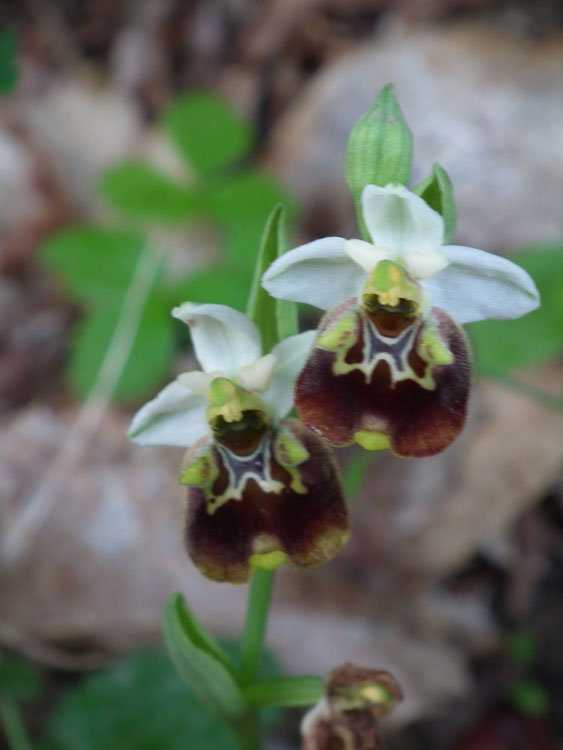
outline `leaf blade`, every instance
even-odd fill
[[[165,643],[172,661],[178,673],[206,708],[220,717],[232,726],[239,724],[247,712],[247,705],[233,674],[217,656],[213,649],[209,650],[207,641],[201,641],[201,633],[192,641],[190,631],[185,629],[184,617],[183,613],[186,608],[181,595],[176,593],[168,600],[163,617],[163,624]]]

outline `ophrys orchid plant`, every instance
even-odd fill
[[[173,316],[188,324],[201,369],[181,374],[136,414],[129,434],[140,444],[178,445],[188,448],[179,481],[187,487],[186,541],[189,554],[202,573],[216,581],[251,582],[240,669],[235,666],[177,596],[169,600],[164,619],[165,639],[177,669],[201,700],[228,724],[242,749],[261,748],[256,711],[263,706],[310,705],[321,699],[322,679],[304,676],[256,682],[274,569],[284,561],[301,569],[329,561],[341,550],[348,536],[347,516],[338,475],[328,444],[341,447],[355,442],[367,449],[389,448],[399,456],[427,456],[445,449],[463,429],[471,383],[471,352],[461,324],[486,318],[511,318],[526,314],[540,303],[531,277],[510,261],[480,250],[449,244],[456,219],[450,179],[436,164],[431,177],[411,192],[405,186],[410,172],[410,133],[389,87],[385,88],[373,107],[356,125],[350,137],[347,176],[356,203],[362,239],[324,238],[285,252],[280,209],[274,211],[265,232],[246,315],[221,305],[184,303],[173,310]],[[316,332],[297,333],[295,305],[302,301],[327,311]],[[378,711],[381,695],[361,678],[359,691],[369,690]],[[323,717],[323,732],[331,734],[329,722],[341,720],[331,712]],[[301,421],[286,418],[294,402]],[[265,340],[272,351],[261,350]]]

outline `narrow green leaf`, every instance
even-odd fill
[[[239,117],[225,101],[208,93],[191,93],[176,99],[165,114],[163,121],[165,128],[189,164],[200,174],[204,175],[243,157],[249,152],[253,138],[252,128]]]
[[[0,93],[5,94],[9,93],[14,87],[17,81],[18,75],[18,71],[16,63],[17,47],[17,41],[14,32],[10,29],[3,29],[0,33]]]
[[[128,161],[117,165],[105,171],[100,180],[100,189],[103,196],[117,208],[127,213],[143,218],[169,222],[182,221],[197,212],[200,207],[200,201],[197,194],[178,184],[166,175],[141,161]]]
[[[248,299],[247,314],[255,322],[262,334],[263,351],[268,353],[276,343],[284,338],[297,332],[297,313],[295,303],[277,300],[271,297],[261,285],[261,279],[264,272],[274,260],[286,250],[287,244],[285,233],[285,211],[283,206],[278,205],[271,213],[265,226],[255,266],[253,281]]]
[[[412,158],[412,136],[395,97],[392,85],[388,84],[382,90],[372,106],[355,124],[350,134],[347,153],[346,176],[355,204],[360,228],[365,239],[369,239],[364,225],[361,207],[361,195],[365,186],[369,184],[384,186],[390,183],[407,184],[410,174]]]
[[[297,303],[285,300],[276,299],[276,314],[277,336],[280,341],[290,336],[297,334],[299,330],[298,321],[298,308]],[[286,222],[281,221],[278,227],[277,250],[279,256],[288,251],[289,247]]]
[[[255,323],[261,331],[263,351],[268,353],[278,341],[278,335],[276,317],[276,302],[261,285],[261,277],[270,264],[277,258],[279,253],[278,244],[280,227],[284,219],[284,207],[278,204],[271,213],[265,226],[255,266],[254,276],[249,294],[247,308],[247,314]]]
[[[116,400],[128,400],[141,397],[150,393],[162,382],[168,370],[175,345],[173,328],[170,324],[169,312],[163,305],[156,288],[150,295],[144,306],[131,350],[117,383],[113,396]],[[119,302],[91,308],[86,315],[76,326],[71,343],[71,350],[68,365],[68,375],[72,389],[81,398],[85,398],[91,391],[114,334],[121,311],[122,298]]]
[[[434,162],[431,175],[416,186],[413,191],[424,199],[428,205],[442,215],[444,222],[444,244],[449,244],[455,233],[457,214],[451,180],[445,170],[438,164]]]
[[[239,725],[247,711],[247,706],[240,689],[232,672],[214,650],[210,650],[208,637],[202,635],[201,628],[195,631],[186,624],[186,609],[180,594],[175,594],[169,600],[165,609],[163,622],[165,641],[170,657],[180,676],[188,685],[200,701],[211,711],[231,725]]]
[[[244,697],[250,707],[254,708],[271,707],[295,707],[315,704],[321,697],[323,693],[323,680],[316,676],[300,676],[296,677],[284,677],[252,683],[242,687]]]
[[[175,611],[187,636],[194,645],[208,653],[223,664],[230,671],[234,674],[234,669],[230,658],[226,651],[222,648],[216,640],[204,627],[190,611],[184,599],[180,593],[176,593],[171,599],[175,599]]]

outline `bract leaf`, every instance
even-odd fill
[[[346,169],[346,178],[355,202],[359,225],[364,239],[370,241],[363,222],[361,207],[361,195],[365,186],[369,184],[384,186],[390,183],[406,184],[410,174],[412,158],[412,136],[395,97],[392,85],[388,84],[383,88],[371,108],[361,116],[352,129],[348,142]]]
[[[164,612],[163,623],[165,641],[170,657],[180,676],[189,686],[200,701],[210,710],[232,726],[240,723],[245,715],[248,708],[230,665],[217,645],[210,636],[189,612],[181,595],[176,593],[169,599]]]
[[[186,160],[199,174],[204,175],[218,168],[223,167],[246,155],[250,148],[253,138],[253,132],[249,125],[233,111],[227,103],[218,97],[205,93],[191,93],[176,99],[165,114],[163,122],[165,128]]]
[[[457,214],[453,192],[453,187],[450,179],[446,171],[439,164],[434,163],[431,175],[416,186],[413,191],[425,200],[427,204],[442,216],[444,223],[444,236],[442,244],[449,244],[455,233]]]
[[[277,300],[271,297],[261,285],[261,279],[264,272],[275,259],[284,252],[287,245],[285,237],[285,212],[283,206],[279,205],[271,213],[265,227],[256,263],[254,275],[247,308],[247,313],[260,329],[262,336],[263,351],[268,352],[282,339],[297,332],[297,315],[295,303]]]
[[[297,677],[285,677],[256,682],[243,686],[243,695],[249,706],[254,707],[295,707],[315,704],[321,697],[323,693],[323,680],[316,676],[299,676]]]
[[[182,221],[195,213],[201,205],[196,193],[175,182],[170,177],[141,161],[127,161],[112,167],[103,173],[100,183],[100,189],[103,196],[117,208],[123,211],[143,218],[164,221]]]

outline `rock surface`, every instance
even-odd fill
[[[344,176],[345,153],[348,134],[356,119],[370,106],[382,86],[392,81],[401,107],[414,134],[413,186],[427,176],[433,162],[438,162],[449,172],[454,185],[459,217],[456,242],[499,252],[530,242],[560,241],[563,219],[561,204],[561,175],[563,171],[563,47],[560,36],[538,45],[520,42],[478,25],[393,32],[338,59],[315,78],[278,124],[271,141],[267,164],[298,196],[307,207],[322,210],[331,230],[354,236],[356,229]]]

